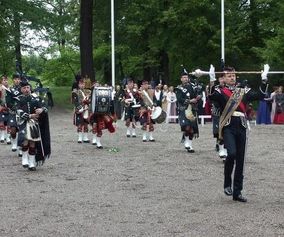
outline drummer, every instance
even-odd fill
[[[139,104],[141,99],[140,95],[137,89],[134,88],[134,83],[133,81],[130,77],[127,81],[127,84],[123,98],[125,106],[125,124],[127,128],[126,136],[129,137],[136,137],[136,133],[135,129],[136,127],[136,123],[139,119],[139,110],[141,105]]]
[[[78,80],[78,84],[77,89],[73,89],[72,94],[72,102],[74,105],[74,115],[73,124],[77,127],[78,139],[78,143],[89,143],[88,134],[88,119],[89,115],[88,113],[90,101],[90,91],[85,89],[85,79],[80,79],[82,80]]]
[[[104,106],[103,111],[100,111],[100,106],[96,106],[97,110],[93,111],[90,110],[91,113],[89,119],[91,126],[92,124],[93,139],[92,144],[97,146],[98,149],[103,149],[102,143],[101,142],[101,138],[103,134],[102,130],[106,129],[111,133],[115,133],[115,128],[113,124],[115,121],[116,123],[116,117],[114,111],[114,105],[112,88],[106,85],[103,87],[98,86],[98,84],[94,84],[93,88],[92,93],[96,93],[96,91],[98,91],[102,90],[102,92],[107,93],[109,97],[102,98],[106,101],[109,101],[109,103],[106,103],[106,109]],[[96,103],[93,100],[92,103]],[[92,107],[94,106],[89,106]],[[94,108],[89,108],[92,109]]]
[[[147,80],[143,80],[141,90],[142,88],[142,92],[141,94],[142,98],[141,103],[140,118],[140,122],[142,126],[143,134],[143,142],[148,142],[146,141],[155,142],[155,140],[153,137],[154,126],[154,122],[151,117],[152,112],[153,108],[153,96],[154,92],[150,89],[149,88],[149,84]]]

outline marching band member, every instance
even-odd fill
[[[179,113],[179,121],[181,128],[182,133],[183,131],[183,137],[185,149],[190,153],[195,153],[192,145],[192,141],[194,137],[198,137],[199,133],[198,129],[197,116],[197,103],[200,98],[197,94],[192,85],[189,81],[188,73],[184,70],[181,75],[180,81],[183,83],[175,88],[176,98],[177,96],[177,102]]]
[[[136,137],[136,132],[135,130],[136,126],[136,122],[138,119],[137,111],[138,113],[139,109],[137,108],[132,107],[135,105],[141,100],[138,90],[134,88],[134,83],[132,79],[130,77],[127,81],[127,85],[125,90],[123,98],[125,107],[125,124],[127,128],[126,136],[129,137]]]
[[[224,143],[223,139],[219,139],[219,127],[220,109],[220,105],[215,101],[213,101],[212,104],[212,117],[213,133],[213,137],[216,138],[216,149],[219,153],[219,157],[225,162],[225,160],[227,156],[227,151],[225,147],[224,148]],[[219,83],[218,85],[214,85],[214,82],[216,81],[210,81],[210,89],[211,91],[215,90],[219,90],[223,88],[224,86],[224,77],[222,76],[218,78]],[[209,92],[210,94],[212,93],[210,92]]]
[[[153,136],[154,126],[154,121],[151,119],[152,109],[154,109],[153,98],[153,92],[149,89],[149,85],[147,80],[142,81],[142,91],[141,95],[142,97],[141,101],[140,118],[140,122],[142,126],[143,134],[143,142],[145,142],[149,140],[151,142],[155,142],[155,140]]]
[[[0,79],[0,142],[3,143],[4,143],[6,139],[8,145],[10,142],[9,135],[8,137],[6,133],[7,129],[7,124],[9,113],[8,114],[8,109],[6,105],[6,92],[5,88],[7,85],[7,84],[5,85],[5,80],[7,83],[7,77],[3,75]]]
[[[13,85],[8,89],[10,90],[6,90],[6,100],[7,106],[9,110],[9,116],[8,125],[12,146],[12,152],[16,152],[18,148],[18,155],[21,157],[22,155],[21,147],[20,146],[18,147],[18,140],[17,138],[18,128],[16,116],[16,105],[18,100],[18,96],[22,95],[21,94],[21,90],[20,85],[21,79],[19,74],[14,74],[13,77]]]
[[[106,86],[101,88],[96,86],[96,84],[95,83],[92,90],[92,94],[91,98],[93,98],[93,93],[95,93],[96,88],[99,89],[97,90],[102,89],[104,93],[108,94],[108,90],[110,90],[110,98],[102,98],[106,104],[102,106],[108,109],[104,112],[96,111],[91,111],[91,114],[89,118],[90,123],[92,126],[93,137],[93,141],[92,144],[97,146],[98,149],[103,149],[101,142],[102,133],[103,129],[109,129],[107,130],[111,133],[115,133],[115,128],[113,124],[116,120],[116,116],[114,110],[114,94],[112,90],[111,89],[111,87],[106,87]],[[101,105],[95,105],[98,109]],[[92,109],[94,108],[89,108]]]
[[[22,155],[22,164],[24,168],[28,168],[31,172],[36,170],[36,166],[39,161],[43,162],[50,154],[50,143],[49,124],[47,114],[47,109],[42,104],[40,99],[31,94],[31,88],[27,81],[22,81],[20,84],[21,90],[21,94],[18,98],[16,108],[17,114],[19,117],[18,125],[19,127],[19,144],[21,145],[23,154]]]
[[[75,107],[74,116],[74,124],[77,128],[78,138],[78,143],[89,143],[88,134],[88,123],[89,113],[90,95],[90,91],[85,89],[85,83],[84,79],[82,79],[78,81],[78,89],[73,89],[72,94],[72,101]]]
[[[236,76],[234,68],[230,67],[224,68],[224,78],[225,86],[222,88],[217,88],[209,95],[210,101],[216,101],[220,106],[221,114],[219,124],[219,138],[224,139],[224,144],[228,153],[224,167],[224,193],[229,196],[233,196],[233,201],[247,202],[247,199],[242,195],[243,183],[243,174],[246,145],[246,130],[248,126],[246,118],[246,104],[253,100],[258,100],[264,98],[267,84],[267,76],[269,69],[269,65],[265,65],[262,75],[262,83],[258,91],[254,91],[249,88],[240,88],[236,87]],[[232,173],[235,165],[234,179],[232,188]],[[210,78],[215,77],[215,73],[210,74]]]

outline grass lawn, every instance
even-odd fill
[[[73,108],[73,106],[71,102],[71,88],[67,86],[63,87],[64,86],[59,87],[53,86],[49,88],[52,94],[54,103],[54,106],[61,108],[68,109],[68,110],[72,110]]]

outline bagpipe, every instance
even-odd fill
[[[49,87],[43,87],[41,80],[35,77],[26,75],[26,73],[22,71],[22,68],[19,62],[17,60],[16,63],[16,71],[22,80],[25,80],[29,82],[34,82],[36,83],[34,88],[31,88],[32,91],[34,95],[39,97],[42,101],[43,102],[45,107],[50,107],[51,109],[54,105],[53,97]]]

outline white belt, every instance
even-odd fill
[[[236,111],[234,112],[233,112],[232,116],[241,117],[245,117],[245,114],[242,112]]]

